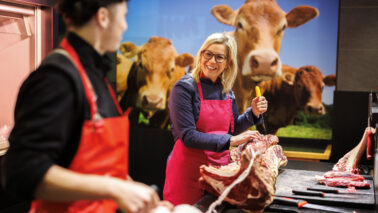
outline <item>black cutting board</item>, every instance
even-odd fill
[[[277,179],[276,184],[276,191],[275,195],[303,199],[309,202],[313,203],[347,207],[374,208],[375,204],[374,195],[374,185],[371,176],[365,176],[366,180],[370,185],[370,189],[356,189],[357,192],[370,193],[369,195],[353,194],[335,194],[327,193],[326,197],[322,197],[302,195],[295,195],[292,193],[292,189],[306,190],[307,187],[325,187],[324,185],[318,184],[315,178],[316,175],[322,176],[325,172],[314,171],[300,170],[286,169],[282,169]],[[328,188],[343,189],[347,188],[330,187],[326,187]]]

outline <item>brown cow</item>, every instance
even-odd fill
[[[332,75],[324,76],[316,66],[303,66],[298,69],[293,67],[283,65],[282,70],[282,77],[276,77],[269,81],[261,82],[259,85],[261,89],[261,93],[265,96],[268,101],[269,105],[267,112],[264,113],[264,121],[266,128],[268,134],[275,134],[279,128],[284,127],[292,123],[298,111],[303,110],[305,113],[310,114],[325,115],[325,109],[322,103],[322,93],[324,85],[329,86],[334,86],[336,83],[336,76]]]
[[[177,80],[185,75],[185,67],[193,63],[194,57],[187,53],[178,55],[170,40],[162,37],[151,37],[147,43],[139,47],[130,42],[121,43],[120,50],[123,54],[116,59],[127,64],[117,63],[117,77],[122,75],[118,73],[124,73],[123,76],[127,76],[127,80],[126,85],[122,87],[128,89],[121,101],[121,105],[124,109],[130,106],[134,106],[145,113],[151,120],[156,120],[159,124],[152,122],[154,126],[165,127],[168,122],[167,104],[170,91]],[[134,59],[135,61],[130,65],[130,60],[128,61],[125,59]],[[156,112],[160,115],[158,119],[154,119]],[[129,70],[119,70],[124,67],[130,67]],[[117,81],[122,81],[122,79],[117,79]]]
[[[273,77],[281,75],[281,62],[279,56],[280,49],[283,32],[286,27],[293,28],[297,27],[318,16],[318,9],[308,6],[299,6],[286,13],[282,10],[274,0],[248,0],[240,8],[234,11],[232,8],[226,5],[220,5],[213,7],[211,12],[219,22],[236,27],[235,31],[230,33],[234,35],[237,42],[238,54],[238,74],[233,90],[235,94],[239,112],[244,112],[249,105],[252,97],[251,89],[259,82],[269,80]]]

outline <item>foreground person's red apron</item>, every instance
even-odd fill
[[[186,147],[179,138],[175,143],[171,156],[167,164],[166,177],[163,195],[164,200],[168,200],[175,205],[182,204],[195,204],[202,197],[204,192],[199,183],[198,180],[200,176],[199,167],[204,164],[209,165],[224,165],[228,164],[229,152],[228,150],[220,153]],[[231,131],[233,131],[234,120],[232,110],[232,101],[229,97],[228,100],[204,100],[202,92],[201,83],[197,84],[201,101],[200,106],[200,112],[196,127],[198,131],[213,134],[227,134],[231,125]]]
[[[96,102],[93,89],[76,52],[65,38],[61,43],[61,47],[67,52],[78,70],[84,85],[85,92],[90,108],[90,120],[85,120],[82,129],[82,133],[80,143],[76,154],[69,168],[67,168],[78,173],[89,174],[93,174],[117,177],[122,179],[126,179],[128,172],[128,155],[129,123],[127,113],[123,113],[117,102],[113,90],[107,82],[108,88],[117,107],[122,116],[96,119],[98,115]],[[32,202],[31,213],[47,213],[74,212],[87,213],[91,212],[96,213],[106,213],[115,212],[118,206],[113,200],[84,200],[72,202],[53,202],[42,200],[36,200]]]

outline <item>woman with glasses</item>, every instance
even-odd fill
[[[175,205],[182,204],[194,204],[204,195],[198,180],[200,176],[199,167],[204,164],[211,165],[224,165],[228,164],[230,146],[236,146],[247,142],[260,133],[248,130],[252,125],[263,123],[261,114],[267,110],[267,100],[263,97],[256,97],[251,102],[251,107],[241,115],[238,113],[234,95],[231,89],[237,75],[237,52],[235,39],[225,34],[216,33],[211,35],[206,39],[197,54],[195,67],[191,73],[181,78],[175,85],[170,96],[169,106],[172,125],[172,132],[175,142],[173,150],[168,160],[163,198],[171,202]]]

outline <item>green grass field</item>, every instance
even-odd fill
[[[277,131],[277,136],[282,137],[306,138],[321,139],[332,140],[332,130],[330,129],[319,128],[304,126],[290,125],[284,128],[280,128],[278,132]]]

